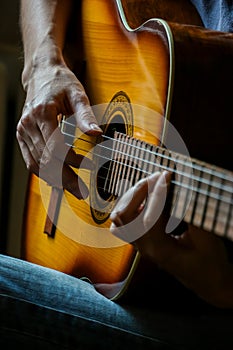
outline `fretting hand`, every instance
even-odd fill
[[[208,302],[219,307],[233,307],[233,268],[229,261],[225,247],[221,239],[213,234],[189,225],[187,230],[178,236],[166,233],[166,227],[169,217],[169,212],[164,200],[168,192],[171,179],[171,173],[164,172],[163,174],[156,173],[147,178],[142,180],[124,194],[117,204],[111,215],[112,224],[110,229],[113,234],[128,241],[131,238],[132,243],[140,253],[174,276],[186,286]],[[141,236],[136,238],[138,231],[138,227],[141,231]]]

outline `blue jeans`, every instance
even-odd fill
[[[91,284],[71,276],[46,268],[42,267],[11,257],[0,255],[0,349],[9,349],[22,345],[24,349],[110,349],[189,349],[219,349],[224,350],[233,348],[233,316],[231,312],[222,311],[206,307],[203,312],[195,312],[190,304],[190,312],[160,306],[160,301],[153,306],[153,299],[143,307],[132,303],[119,303],[111,301],[97,292]],[[172,296],[173,292],[171,289],[167,294]],[[148,295],[146,290],[144,295]],[[158,296],[154,295],[154,299]]]

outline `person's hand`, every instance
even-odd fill
[[[142,180],[124,194],[115,207],[110,217],[112,221],[110,229],[112,233],[122,239],[132,243],[140,253],[174,276],[186,286],[208,302],[216,306],[223,307],[233,307],[233,270],[232,266],[229,262],[225,247],[221,239],[213,234],[189,225],[186,231],[179,235],[175,235],[166,233],[166,228],[169,217],[169,212],[168,208],[165,204],[165,200],[171,179],[171,173],[164,172],[163,174],[156,173],[146,179]],[[138,234],[140,229],[141,235]]]
[[[101,131],[94,116],[87,96],[82,85],[61,59],[61,62],[52,65],[43,62],[39,65],[34,67],[26,84],[25,88],[27,92],[26,99],[22,114],[17,126],[17,139],[26,165],[29,170],[42,178],[51,185],[60,187],[61,183],[59,177],[61,173],[55,169],[62,169],[62,186],[78,198],[85,198],[88,194],[88,190],[84,183],[75,173],[70,166],[79,167],[82,161],[81,167],[92,168],[91,162],[86,158],[83,162],[83,157],[75,153],[74,150],[65,145],[63,137],[58,128],[57,116],[61,114],[68,116],[75,114],[76,122],[77,126],[81,131],[90,135],[99,135]],[[49,169],[42,171],[39,169]]]

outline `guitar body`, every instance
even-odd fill
[[[191,155],[214,163],[222,147],[232,143],[228,134],[216,134],[216,128],[220,123],[219,116],[221,111],[226,116],[228,107],[224,101],[233,96],[230,87],[232,80],[232,71],[228,56],[233,53],[233,46],[227,35],[206,31],[202,28],[166,22],[159,19],[153,19],[143,22],[148,16],[139,5],[140,1],[84,0],[82,6],[82,26],[85,69],[84,85],[99,122],[104,126],[104,133],[108,135],[119,124],[120,131],[153,145],[164,143],[170,136],[165,124],[169,119],[179,131],[190,149]],[[29,182],[25,212],[22,252],[23,259],[56,269],[77,277],[88,277],[94,284],[103,286],[108,285],[108,289],[98,289],[109,298],[115,299],[124,293],[141,259],[130,244],[124,243],[111,236],[108,229],[110,224],[109,216],[113,203],[109,198],[100,198],[102,193],[95,179],[96,173],[80,169],[79,174],[90,189],[90,197],[84,201],[79,201],[67,192],[62,195],[54,234],[50,236],[44,233],[44,229],[51,195],[51,188],[32,174]],[[93,157],[95,163],[95,156],[91,154],[91,143],[78,140],[75,147],[81,148],[84,155]],[[206,141],[205,133],[207,124],[212,133],[210,144],[214,151],[210,152],[198,142]],[[220,55],[226,57],[225,68],[231,69],[228,75],[223,75],[223,69],[219,69]],[[138,15],[130,19],[130,6],[137,3]],[[220,164],[229,168],[229,158],[221,158]],[[196,14],[192,19],[197,18],[197,24],[201,24]],[[204,57],[206,63],[201,69]],[[232,127],[232,120],[226,118]],[[210,48],[205,47],[210,40]],[[224,48],[219,53],[219,46]],[[209,68],[206,74],[206,64]]]

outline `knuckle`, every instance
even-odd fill
[[[88,104],[89,102],[88,98],[84,90],[81,90],[79,93],[78,98],[79,102],[84,105]]]
[[[32,123],[31,117],[29,113],[24,113],[21,117],[21,118],[17,126],[17,130],[20,132],[22,132],[22,130],[29,127]]]

